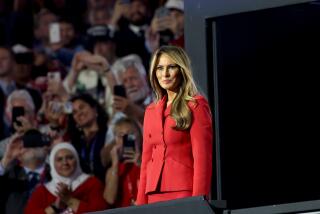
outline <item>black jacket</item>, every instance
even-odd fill
[[[28,177],[25,171],[25,169],[16,162],[9,168],[3,176],[0,176],[0,213],[15,214],[22,214],[32,191],[29,187],[29,182]],[[43,183],[51,180],[50,173],[49,165],[46,165],[44,173],[41,177],[39,183],[41,182]]]

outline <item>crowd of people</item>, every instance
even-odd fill
[[[149,192],[157,193],[157,180],[151,181],[146,174],[146,165],[150,158],[150,143],[142,143],[159,129],[157,125],[150,125],[154,115],[150,110],[145,118],[146,107],[155,101],[163,100],[167,96],[167,105],[173,101],[175,95],[180,96],[172,107],[178,130],[185,132],[188,128],[193,137],[185,142],[200,152],[204,152],[203,148],[211,147],[212,135],[202,135],[203,130],[211,132],[210,121],[201,121],[192,128],[190,113],[210,118],[207,104],[202,97],[196,97],[197,91],[187,79],[192,78],[190,69],[182,66],[190,66],[179,61],[174,62],[184,78],[176,84],[186,81],[187,90],[184,94],[176,93],[177,87],[167,89],[163,84],[154,85],[159,74],[147,73],[151,65],[151,70],[158,71],[159,57],[167,54],[176,59],[164,50],[159,52],[159,48],[165,45],[180,46],[174,52],[182,51],[184,44],[184,0],[149,1],[145,0],[80,0],[76,2],[65,0],[15,0],[0,2],[0,173],[0,213],[79,213],[102,210],[109,208],[123,207],[155,201],[161,201],[161,197],[177,198],[197,194],[209,195],[211,170],[211,156],[199,156],[192,154],[191,148],[185,145],[181,147],[188,157],[181,160],[185,167],[173,161],[172,169],[165,164],[162,181],[166,181],[165,187],[160,186],[159,192],[173,191],[172,194],[151,194],[147,199],[145,195]],[[171,170],[185,171],[184,176],[191,176],[192,160],[199,162],[210,162],[206,167],[195,168],[196,172],[194,180],[186,183],[183,176],[180,180],[184,186],[175,188],[166,173]],[[188,104],[180,100],[184,96],[190,101],[199,104],[199,108],[191,107],[191,112],[186,109]],[[188,135],[182,135],[178,133],[178,140],[187,139]],[[173,128],[174,124],[171,120],[172,125],[167,125],[166,129]],[[210,143],[199,146],[202,140]],[[205,177],[205,184],[197,185]],[[192,191],[192,182],[197,190]],[[173,147],[168,145],[168,152]],[[152,93],[151,85],[156,94]],[[149,124],[145,130],[145,123]]]

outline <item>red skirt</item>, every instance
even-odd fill
[[[190,197],[192,196],[192,192],[190,191],[175,191],[173,192],[164,192],[148,194],[147,196],[148,198],[148,204],[158,202],[177,199],[188,197]]]

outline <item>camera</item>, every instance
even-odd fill
[[[22,136],[23,146],[23,147],[28,148],[32,148],[39,147],[48,146],[51,144],[51,140],[52,140],[48,135],[44,134],[43,134],[39,131],[35,129],[31,129],[27,131],[26,131],[24,135]]]

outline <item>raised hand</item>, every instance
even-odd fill
[[[113,103],[113,107],[115,111],[125,112],[126,108],[130,105],[130,102],[128,98],[123,97],[114,95]]]
[[[17,132],[11,136],[9,142],[6,147],[6,150],[2,159],[1,162],[4,168],[5,168],[14,160],[18,158],[21,153],[23,146],[21,138],[23,136]]]
[[[26,132],[26,131],[31,129],[34,128],[34,124],[33,126],[32,121],[28,120],[25,116],[21,116],[16,119],[21,123],[21,125],[17,125],[15,122],[13,125],[14,129],[19,133],[22,134]]]
[[[117,165],[118,165],[120,159],[121,151],[121,146],[117,144],[115,144],[111,150],[110,153],[111,158],[112,162],[112,165],[116,166]]]
[[[68,203],[71,198],[71,192],[72,194],[70,187],[66,184],[61,182],[57,184],[57,188],[56,193],[58,197],[59,199],[60,197],[60,200],[66,204],[68,204]]]
[[[141,154],[137,152],[134,150],[128,149],[124,149],[123,152],[123,156],[122,154],[124,161],[122,162],[127,163],[133,163],[139,166],[140,164]]]

